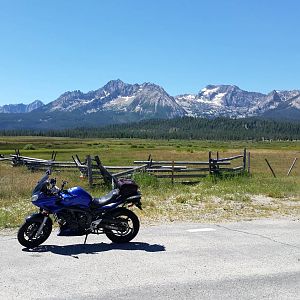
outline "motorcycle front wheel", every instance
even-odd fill
[[[42,231],[38,237],[36,237],[36,234],[42,222],[38,221],[26,221],[20,228],[17,235],[18,240],[20,244],[27,248],[33,248],[38,246],[47,240],[51,233],[52,229],[52,225],[50,222],[45,224],[42,230]]]
[[[126,243],[130,241],[136,236],[138,232],[140,227],[140,223],[138,217],[131,211],[125,208],[119,208],[110,213],[110,214],[113,218],[111,225],[114,226],[118,227],[118,230],[106,229],[105,232],[106,235],[112,242],[117,243]]]

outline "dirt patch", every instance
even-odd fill
[[[260,205],[269,205],[273,203],[274,203],[274,198],[262,195],[251,195],[251,197],[252,203]]]

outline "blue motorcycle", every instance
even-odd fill
[[[51,233],[53,223],[50,214],[54,215],[54,219],[59,225],[59,236],[78,236],[85,235],[85,244],[88,234],[105,234],[112,242],[119,243],[125,243],[131,241],[137,234],[139,230],[140,224],[139,220],[135,213],[125,207],[136,205],[141,210],[141,194],[138,190],[138,186],[133,180],[127,179],[119,179],[113,178],[115,188],[105,196],[98,198],[94,198],[86,191],[80,187],[73,187],[68,189],[64,189],[66,181],[64,181],[61,188],[56,187],[56,178],[49,179],[50,171],[48,170],[41,180],[37,184],[32,193],[32,203],[40,209],[38,213],[35,213],[27,217],[24,223],[19,229],[17,237],[20,244],[27,248],[33,248],[38,246],[47,240]]]

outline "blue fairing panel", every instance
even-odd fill
[[[80,187],[73,187],[64,192],[61,193],[60,196],[49,196],[42,193],[39,194],[39,198],[35,201],[32,201],[33,204],[43,209],[48,210],[52,212],[56,212],[64,208],[72,207],[85,208],[89,208],[92,198],[90,194]]]
[[[43,222],[45,216],[43,214],[39,213],[35,213],[27,217],[26,218],[26,222],[34,221],[37,222]],[[51,223],[52,225],[52,221],[51,218],[48,217],[47,222],[47,223]]]
[[[73,187],[69,189],[68,189],[66,194],[64,194],[64,199],[68,205],[80,205],[88,207],[90,204],[92,200],[92,196],[82,188],[80,187]]]
[[[58,202],[58,197],[56,196],[49,196],[45,195],[42,193],[40,193],[38,199],[34,201],[32,201],[33,204],[43,209],[48,210],[53,212],[61,208],[62,207],[58,205],[57,200]]]

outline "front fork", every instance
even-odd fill
[[[47,221],[48,217],[48,216],[45,215],[41,224],[39,227],[38,231],[37,231],[36,235],[37,239],[40,235]]]
[[[31,215],[26,218],[26,222],[37,222],[41,224],[38,229],[35,235],[36,238],[38,238],[42,232],[43,229],[47,222],[48,222],[51,224],[52,224],[52,220],[49,217],[49,212],[45,210],[41,210],[39,213],[35,213]]]

